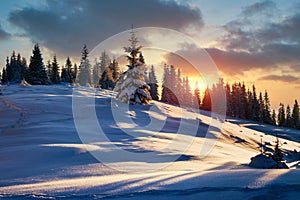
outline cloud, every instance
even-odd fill
[[[276,4],[274,2],[270,1],[261,1],[263,2],[258,2],[251,5],[247,6],[242,10],[241,14],[246,17],[255,15],[256,14],[263,14],[268,16],[273,15],[273,12],[276,8]]]
[[[231,21],[222,27],[226,33],[218,39],[220,48],[215,48],[217,47],[206,49],[210,54],[221,70],[228,74],[241,74],[249,70],[262,69],[271,70],[282,66],[289,67],[295,70],[295,72],[300,72],[300,68],[295,68],[300,62],[300,14],[299,10],[296,11],[287,16],[281,17],[279,14],[281,12],[276,12],[276,4],[271,1],[264,1],[245,7],[241,12],[240,18]],[[264,14],[268,12],[268,16]]]
[[[300,80],[300,78],[298,77],[297,77],[290,75],[266,75],[268,76],[264,76],[258,79],[259,80],[265,80],[278,81],[290,83],[291,82],[299,82]]]
[[[2,40],[6,40],[10,38],[11,36],[11,34],[10,34],[3,29],[0,23],[0,42]]]
[[[67,54],[78,54],[84,42],[91,48],[103,40],[113,35],[130,28],[132,24],[136,27],[151,26],[169,28],[177,30],[183,30],[190,26],[201,28],[203,25],[202,15],[199,9],[185,4],[179,4],[174,1],[164,1],[160,0],[144,1],[139,0],[123,1],[119,0],[101,1],[88,0],[84,1],[78,0],[67,0],[63,1],[55,0],[48,0],[46,9],[41,10],[34,8],[27,7],[10,12],[9,21],[20,28],[24,29],[25,33],[33,42],[37,42],[58,53]]]

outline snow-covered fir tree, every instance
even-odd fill
[[[144,104],[148,104],[151,99],[151,96],[149,92],[150,87],[146,84],[145,79],[145,75],[147,68],[143,56],[139,54],[141,54],[141,46],[138,46],[138,40],[135,35],[134,31],[131,32],[131,38],[129,39],[130,45],[129,47],[124,47],[125,52],[129,54],[127,58],[129,62],[128,66],[128,70],[122,74],[118,81],[114,90],[117,94],[115,98],[121,101],[127,103],[136,104],[134,103]]]
[[[92,78],[94,87],[98,87],[100,78],[102,73],[101,71],[100,64],[97,59],[95,59],[93,67]]]
[[[78,74],[77,79],[76,81],[82,86],[90,86],[91,84],[91,66],[89,62],[88,55],[89,53],[86,45],[85,44],[82,50],[82,56]]]

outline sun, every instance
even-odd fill
[[[204,91],[205,90],[207,86],[204,82],[200,81],[198,81],[196,85],[196,86],[200,91]]]

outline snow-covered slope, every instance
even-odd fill
[[[0,197],[17,199],[30,198],[45,198],[88,199],[107,198],[130,199],[164,199],[177,198],[194,199],[198,198],[217,199],[298,199],[300,191],[299,155],[292,151],[300,151],[299,137],[300,132],[296,130],[278,128],[252,122],[234,119],[221,120],[209,117],[208,113],[202,114],[158,102],[152,102],[150,106],[133,105],[127,109],[111,101],[112,92],[108,91],[97,91],[87,88],[76,88],[75,99],[81,106],[72,105],[73,88],[62,85],[54,86],[39,86],[21,87],[13,84],[11,87],[1,86],[0,108]],[[266,170],[249,168],[246,164],[250,163],[250,158],[258,154],[261,140],[271,145],[275,143],[275,134],[279,135],[283,150],[291,155],[286,157],[289,166],[294,169],[284,170]],[[106,138],[99,134],[92,123],[94,109],[98,122]],[[78,120],[79,124],[74,123],[74,117]]]

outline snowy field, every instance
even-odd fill
[[[76,88],[75,98],[81,105],[76,107],[76,112],[72,113],[72,100],[73,88],[62,85],[54,86],[37,86],[21,87],[17,85],[1,86],[0,110],[0,198],[7,199],[139,199],[282,199],[299,199],[300,191],[300,154],[292,152],[300,150],[300,132],[292,129],[283,129],[253,122],[234,119],[221,120],[209,118],[209,113],[197,114],[196,112],[153,101],[149,106],[134,105],[127,110],[111,105],[111,91],[96,91],[94,97],[94,89]],[[259,145],[262,140],[271,147],[275,142],[275,134],[279,135],[288,165],[291,169],[272,170],[251,168],[247,166],[251,158],[259,153]],[[98,133],[92,123],[92,110],[96,113],[97,119],[106,137]],[[202,150],[211,145],[213,149],[205,157]],[[122,157],[124,151],[129,153],[128,157]],[[74,117],[78,119],[79,124],[74,124]],[[76,127],[83,131],[78,135]],[[197,124],[197,130],[192,130]]]

